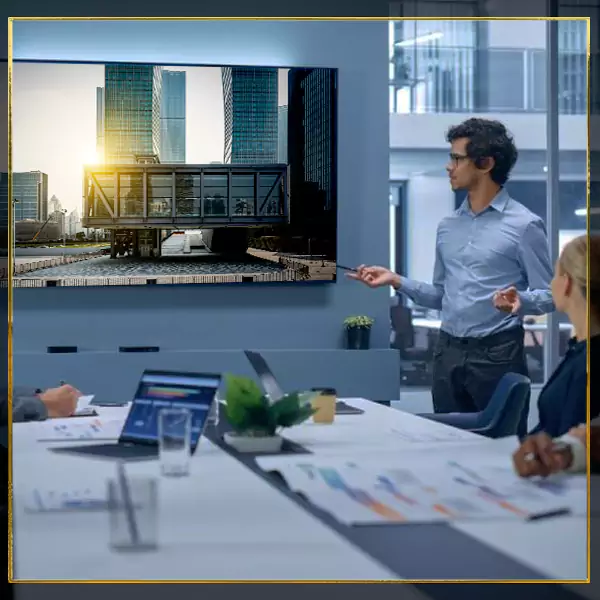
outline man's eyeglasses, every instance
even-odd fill
[[[454,153],[450,153],[449,156],[450,160],[453,164],[457,165],[461,162],[469,159],[468,155],[463,155]]]

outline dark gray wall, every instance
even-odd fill
[[[102,22],[89,22],[84,44],[70,33],[68,22],[39,25],[28,23],[15,23],[14,43],[15,57],[90,60],[137,60],[179,63],[185,62],[337,67],[339,71],[338,170],[339,185],[338,258],[342,264],[389,263],[387,44],[387,23],[325,22],[273,22],[173,22],[156,37],[135,28],[153,25],[149,23],[122,22],[118,35],[95,34],[94,27],[101,28]],[[66,355],[44,362],[47,345],[76,345],[88,352],[114,352],[120,345],[156,345],[167,351],[236,350],[249,347],[271,350],[335,350],[342,347],[342,320],[350,314],[368,314],[376,319],[372,337],[373,348],[389,348],[389,290],[369,290],[342,278],[337,284],[290,286],[218,286],[131,288],[16,289],[14,293],[14,322],[15,374],[17,382],[43,363],[57,370],[57,378],[66,378],[80,359]],[[367,371],[377,368],[378,390],[374,395],[397,398],[398,372],[395,352],[389,351],[363,358]],[[332,385],[365,377],[365,370],[348,369],[345,353],[328,352],[318,354],[335,376]],[[128,364],[131,358],[114,354],[113,364]],[[294,351],[289,356],[290,366],[302,360]],[[25,26],[38,28],[34,37],[25,34]],[[50,34],[49,25],[61,27],[60,35]],[[365,390],[363,380],[354,387]],[[110,370],[105,359],[102,368]]]

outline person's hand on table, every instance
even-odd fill
[[[515,469],[521,477],[528,477],[539,476],[546,477],[552,474],[568,469],[573,460],[572,450],[568,447],[557,450],[556,442],[544,432],[527,437],[523,442],[519,448],[513,455],[513,461]]]
[[[372,288],[376,288],[386,286],[391,286],[399,290],[401,283],[400,276],[387,268],[379,266],[371,266],[361,265],[357,268],[355,273],[348,273],[347,277],[351,279],[359,281]]]
[[[513,286],[496,292],[493,297],[493,303],[496,308],[501,311],[514,314],[520,310],[521,306],[521,299],[518,290]]]
[[[77,407],[77,403],[82,394],[77,389],[70,385],[63,385],[57,388],[51,388],[39,394],[39,399],[43,402],[47,409],[49,418],[60,418],[69,417],[73,415]]]

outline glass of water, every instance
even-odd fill
[[[221,385],[217,390],[215,394],[214,400],[207,416],[207,420],[206,421],[207,425],[211,425],[216,428],[219,426],[221,414],[221,411],[224,410],[225,395],[225,391]]]
[[[156,550],[158,546],[158,492],[156,479],[144,477],[136,477],[130,478],[125,476],[124,469],[120,466],[120,473],[118,477],[108,481],[109,545],[116,552],[144,552]]]
[[[176,477],[188,476],[190,468],[191,446],[192,414],[188,409],[182,408],[162,409],[159,414],[158,432],[159,436],[159,455],[162,475]]]

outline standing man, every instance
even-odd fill
[[[373,288],[390,285],[418,305],[441,311],[441,332],[434,356],[432,393],[435,412],[478,412],[486,407],[499,380],[508,372],[527,374],[524,346],[523,315],[544,315],[554,310],[550,289],[553,275],[544,223],[541,219],[511,197],[504,187],[516,162],[518,153],[512,138],[501,122],[477,118],[472,118],[448,131],[446,138],[451,145],[450,158],[447,168],[452,190],[467,190],[468,196],[458,210],[441,221],[437,229],[436,254],[432,284],[407,279],[383,267],[361,265],[351,277]]]

